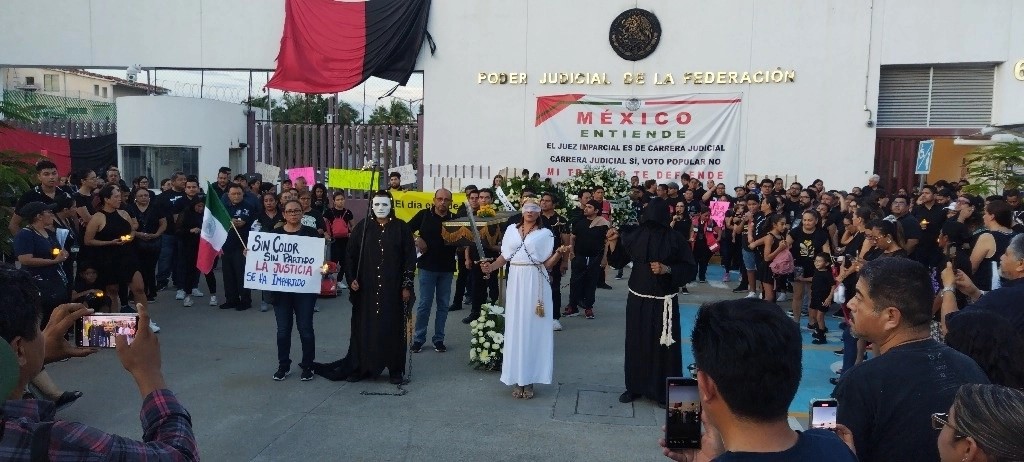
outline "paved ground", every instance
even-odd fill
[[[562,320],[566,330],[555,334],[555,384],[537,387],[537,396],[531,401],[514,400],[495,372],[476,371],[468,366],[469,328],[459,322],[467,310],[453,312],[448,322],[447,354],[427,350],[413,356],[412,379],[404,396],[367,395],[363,392],[393,392],[398,389],[382,380],[356,383],[330,382],[319,377],[310,382],[299,382],[296,369],[286,382],[275,382],[270,378],[276,367],[275,324],[272,312],[221,310],[202,303],[190,308],[181,307],[170,292],[162,292],[150,311],[164,331],[160,333],[164,370],[169,384],[191,412],[203,459],[212,461],[279,460],[411,461],[542,460],[664,460],[656,445],[663,411],[644,399],[626,406],[616,401],[621,389],[625,283],[608,279],[614,290],[599,290],[595,321],[578,317]],[[130,437],[141,438],[138,414],[141,400],[129,376],[122,369],[113,351],[104,351],[90,358],[51,365],[48,370],[63,387],[84,391],[84,397],[60,415]],[[320,301],[321,311],[315,318],[318,360],[333,360],[343,355],[348,343],[350,306],[345,298]],[[805,368],[803,386],[792,407],[793,417],[806,419],[807,401],[832,391],[827,383],[837,341],[821,347],[810,344],[805,330]],[[720,283],[693,284],[683,312],[684,332],[690,331],[697,304],[707,300],[735,296]],[[299,360],[298,334],[293,336],[293,361]],[[720,281],[720,268],[710,276]],[[692,360],[684,343],[687,364]]]

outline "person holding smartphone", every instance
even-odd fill
[[[811,429],[801,432],[793,431],[788,422],[788,410],[799,386],[802,364],[802,341],[799,327],[775,304],[753,299],[739,299],[705,304],[699,309],[692,333],[692,345],[696,366],[696,378],[701,416],[704,429],[699,448],[679,449],[670,448],[665,438],[659,441],[664,455],[673,460],[689,462],[698,461],[830,461],[855,462],[857,458],[848,446],[833,432],[823,429]],[[748,345],[758,345],[757,349],[749,349]]]

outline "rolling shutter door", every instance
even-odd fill
[[[886,66],[882,68],[879,83],[878,127],[983,127],[991,123],[994,77],[994,65],[978,65],[974,66]]]

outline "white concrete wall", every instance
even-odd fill
[[[429,27],[439,48],[433,57],[424,47],[418,67],[425,71],[425,164],[487,164],[497,169],[532,155],[534,98],[538,95],[576,92],[639,94],[743,91],[741,173],[796,173],[804,182],[820,177],[832,185],[860,184],[873,165],[875,130],[865,126],[868,116],[863,106],[875,111],[880,64],[968,63],[997,62],[993,124],[1024,123],[1024,82],[1013,78],[1013,65],[1024,56],[1024,20],[1024,3],[1020,0],[728,0],[698,3],[650,0],[516,0],[433,1]],[[52,0],[43,8],[34,0],[0,0],[0,65],[73,66],[122,68],[131,65],[219,69],[272,69],[280,42],[285,0],[183,0],[172,2],[141,2],[126,0]],[[782,85],[626,86],[621,83],[622,72],[735,71],[773,69],[778,66],[797,70],[796,83]],[[636,64],[617,58],[607,44],[609,23],[618,13],[636,5],[658,14],[664,33],[659,49],[650,57]],[[534,83],[542,72],[606,72],[618,78],[608,86],[477,86],[474,75],[483,71],[527,71]]]
[[[245,106],[213,100],[164,96],[135,96],[117,98],[119,165],[123,165],[120,146],[133,145],[183,146],[199,147],[198,172],[185,172],[198,174],[201,185],[215,181],[218,168],[229,164],[229,149],[238,147],[238,142],[246,143]]]

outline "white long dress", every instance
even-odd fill
[[[550,230],[542,228],[530,232],[526,237],[526,243],[521,247],[522,241],[517,225],[507,228],[502,241],[501,254],[510,264],[507,281],[504,344],[501,381],[507,385],[551,384],[553,365],[553,310],[559,309],[553,305],[550,282],[540,271],[546,271],[542,264],[553,252],[554,237]],[[536,311],[539,296],[544,306],[544,317],[537,316]]]

